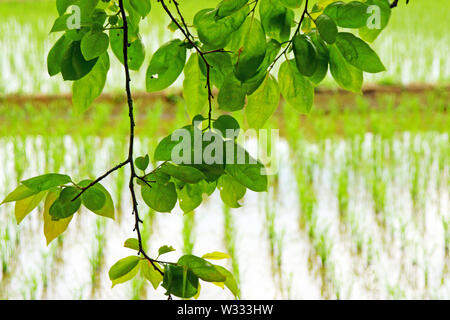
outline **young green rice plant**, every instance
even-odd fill
[[[97,218],[95,224],[94,238],[94,242],[92,254],[89,259],[90,263],[90,269],[91,291],[91,296],[94,297],[98,289],[100,280],[99,278],[102,268],[104,264],[104,250],[106,243],[106,220]]]
[[[332,281],[334,272],[334,262],[330,259],[333,247],[333,243],[328,234],[328,229],[323,229],[325,230],[316,231],[314,239],[312,239],[312,244],[314,253],[319,259],[320,264],[318,270],[321,280],[321,295],[325,297],[329,296],[330,292],[330,286],[332,285]]]
[[[131,299],[134,300],[139,300],[146,299],[146,291],[147,281],[143,276],[139,275],[132,280],[131,285]]]
[[[21,181],[25,170],[25,164],[27,163],[26,158],[26,138],[22,136],[18,136],[13,138],[13,144],[14,164],[16,176],[16,180],[19,182]]]
[[[186,254],[192,254],[193,252],[194,245],[195,241],[194,239],[195,235],[195,212],[192,212],[184,214],[183,219],[183,227],[182,231],[183,239],[183,253]]]
[[[345,161],[345,165],[339,171],[337,175],[337,194],[338,204],[339,216],[342,223],[345,219],[346,214],[347,215],[349,200],[348,184],[349,176],[349,166],[347,161]]]
[[[411,158],[412,166],[412,172],[410,190],[411,197],[413,204],[413,208],[417,211],[418,211],[420,204],[421,199],[420,195],[421,185],[420,187],[421,172],[420,153],[414,150],[412,150],[412,160]]]
[[[265,223],[266,231],[269,243],[272,273],[274,275],[274,279],[278,284],[279,289],[282,294],[285,294],[285,290],[283,282],[282,256],[283,248],[283,242],[284,232],[279,233],[276,227],[276,217],[277,215],[274,207],[276,206],[276,201],[270,200],[271,194],[269,193],[265,198]],[[275,206],[270,204],[275,203]]]
[[[315,214],[315,211],[317,200],[315,193],[313,181],[312,163],[305,157],[298,161],[302,162],[302,164],[297,164],[296,173],[296,178],[299,195],[300,215],[299,224],[300,222],[300,228],[303,230],[307,229],[309,237],[314,237],[315,226],[317,218]]]
[[[20,289],[21,295],[23,300],[36,300],[39,288],[39,282],[38,277],[34,274],[27,276],[24,281],[24,286]]]
[[[232,269],[238,288],[239,296],[240,294],[240,276],[239,261],[237,256],[236,247],[236,232],[234,218],[231,212],[231,208],[224,204],[223,206],[224,222],[224,240],[226,249],[228,253],[231,257]]]

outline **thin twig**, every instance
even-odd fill
[[[94,186],[97,183],[104,179],[111,174],[124,166],[129,163],[129,159],[127,159],[127,160],[119,164],[102,175],[85,187],[82,187],[81,190],[82,190],[76,197],[71,200],[74,201],[80,197],[85,192],[90,188]]]
[[[119,0],[119,6],[123,22],[123,50],[125,78],[125,82],[130,123],[130,132],[129,149],[127,163],[129,163],[131,172],[130,176],[129,187],[132,199],[133,213],[135,217],[135,230],[138,237],[139,249],[138,254],[142,254],[161,275],[165,274],[156,266],[155,261],[148,256],[143,247],[141,233],[139,224],[143,222],[139,217],[138,208],[138,204],[134,187],[134,180],[137,176],[135,169],[133,157],[134,145],[134,130],[135,126],[133,102],[130,85],[130,75],[128,63],[128,24],[125,9],[124,11],[123,0]]]
[[[208,116],[208,128],[211,128],[212,112],[212,100],[214,97],[212,93],[212,90],[210,76],[210,72],[211,66],[206,59],[205,54],[190,37],[190,33],[189,31],[176,1],[174,3],[181,18],[184,24],[185,28],[183,28],[180,24],[175,18],[163,0],[158,0],[161,4],[163,8],[172,21],[183,34],[186,39],[191,45],[198,53],[204,62],[206,66],[206,80],[207,84],[209,109]]]
[[[288,44],[284,50],[276,57],[270,66],[268,72],[270,72],[274,66],[277,61],[284,55],[287,53],[293,42],[293,40],[298,33],[300,32],[302,23],[305,17],[308,12],[308,0],[305,1],[305,6],[300,20],[298,24],[297,28],[292,37],[288,42]]]

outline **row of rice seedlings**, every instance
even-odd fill
[[[96,294],[100,286],[101,281],[100,276],[102,270],[104,266],[105,257],[104,255],[104,251],[106,244],[106,220],[100,217],[98,217],[95,222],[94,241],[92,250],[91,255],[89,258],[90,266],[90,275],[91,293],[91,297],[95,297]]]
[[[239,263],[236,246],[236,230],[234,218],[232,213],[230,207],[223,205],[224,225],[224,242],[226,249],[228,253],[231,257],[231,266],[232,272],[235,278],[237,285],[239,289],[238,292],[240,296],[240,272]]]
[[[271,195],[270,192],[264,197],[265,207],[265,224],[266,232],[269,244],[270,255],[271,261],[271,268],[274,280],[277,284],[280,293],[286,298],[285,294],[286,294],[284,286],[283,277],[283,270],[282,266],[283,256],[283,246],[284,230],[280,233],[277,229],[276,222],[277,213],[276,208],[277,203],[276,200],[276,195]]]
[[[193,252],[195,241],[195,212],[189,212],[191,213],[184,214],[183,219],[182,238],[183,236],[183,253],[186,254],[192,254]]]
[[[2,224],[0,226],[0,248],[1,270],[0,293],[0,299],[8,299],[8,294],[9,290],[8,287],[16,265],[14,262],[14,258],[18,250],[19,245],[20,233],[12,216],[8,215],[7,219],[4,219]]]

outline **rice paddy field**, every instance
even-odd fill
[[[176,260],[181,253],[202,254],[216,250],[226,252],[233,258],[225,264],[235,273],[242,299],[450,299],[450,69],[449,52],[450,8],[446,0],[412,0],[407,7],[403,3],[393,13],[390,25],[373,45],[388,70],[365,79],[367,89],[363,95],[344,93],[333,86],[331,79],[318,89],[314,108],[309,116],[300,116],[282,102],[266,129],[279,129],[280,141],[271,146],[279,169],[270,179],[269,192],[260,194],[247,192],[240,209],[224,207],[217,192],[193,213],[185,215],[178,208],[170,214],[155,213],[142,206],[143,238],[152,255],[162,244],[172,245],[177,251],[168,254],[166,260]],[[121,97],[124,78],[119,64],[114,58],[106,87],[107,96],[98,99],[86,114],[74,115],[68,95],[71,87],[60,78],[50,78],[46,71],[46,55],[55,39],[49,32],[56,13],[54,1],[0,1],[0,196],[2,200],[21,180],[46,172],[65,172],[76,178],[94,177],[120,162],[127,151],[128,120],[126,107]],[[42,230],[42,208],[38,208],[17,226],[12,205],[0,206],[0,299],[159,299],[164,296],[163,288],[156,291],[142,277],[112,288],[107,272],[114,262],[131,253],[123,245],[124,240],[133,236],[133,217],[130,213],[127,171],[117,171],[104,181],[117,204],[115,221],[82,212],[74,218],[68,231],[47,246]],[[144,95],[145,69],[131,74],[137,109],[137,154],[152,154],[161,137],[189,121],[179,89],[182,78],[172,90],[160,95]],[[148,60],[160,44],[173,37],[167,26],[169,22],[154,1],[150,19],[142,32]],[[213,285],[204,284],[200,299],[233,299],[232,294]],[[189,22],[204,1],[184,0],[180,2]],[[255,139],[248,139],[248,148],[255,153]],[[245,125],[245,115],[238,112],[235,117]]]

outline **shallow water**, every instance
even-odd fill
[[[216,250],[226,252],[225,232],[231,233],[236,242],[235,258],[239,267],[241,292],[244,299],[262,299],[285,298],[305,299],[338,298],[342,299],[393,298],[450,298],[449,259],[450,232],[444,229],[444,223],[450,223],[449,135],[429,132],[421,134],[406,133],[386,140],[369,134],[352,140],[332,139],[316,143],[301,141],[293,147],[283,140],[277,147],[280,170],[270,191],[264,194],[246,193],[242,208],[230,210],[235,229],[225,230],[223,208],[217,191],[195,213],[193,254],[199,255]],[[40,210],[32,212],[17,228],[13,219],[13,205],[0,206],[0,257],[9,270],[0,279],[0,298],[69,298],[133,298],[133,285],[129,283],[110,288],[107,271],[114,262],[135,252],[122,247],[124,240],[133,236],[133,222],[127,190],[124,185],[122,207],[118,209],[116,221],[106,220],[84,211],[75,217],[63,237],[46,247]],[[57,150],[65,156],[60,170],[77,178],[86,177],[86,172],[78,172],[79,164],[93,162],[92,168],[83,170],[101,173],[119,160],[123,145],[115,145],[111,139],[88,138],[80,141],[66,135],[63,141],[64,150]],[[0,139],[0,198],[17,185],[14,157],[24,156],[27,162],[22,179],[51,170],[55,164],[46,161],[44,139],[28,137],[25,141],[24,148],[14,151],[13,143],[19,142],[6,139]],[[162,244],[173,245],[178,250],[163,259],[175,262],[183,250],[183,221],[181,211],[177,208],[170,214],[156,214],[147,246],[153,255]],[[230,293],[210,284],[203,284],[201,299],[232,299]],[[105,248],[98,272],[91,273],[98,241],[101,237],[98,226],[104,225]],[[348,205],[344,213],[339,213],[338,176],[347,175],[346,190]],[[376,213],[372,185],[382,182],[385,186],[384,203],[380,212]],[[311,218],[305,221],[305,190],[313,191]],[[140,298],[163,298],[164,289],[156,292],[147,284],[148,291],[141,292]],[[116,174],[104,181],[107,187],[117,199]],[[136,148],[145,150],[148,140],[140,140]],[[93,291],[91,274],[97,275],[98,283]],[[142,204],[140,210],[145,220],[150,218]],[[95,156],[85,149],[95,147]],[[309,189],[300,188],[306,184]]]

